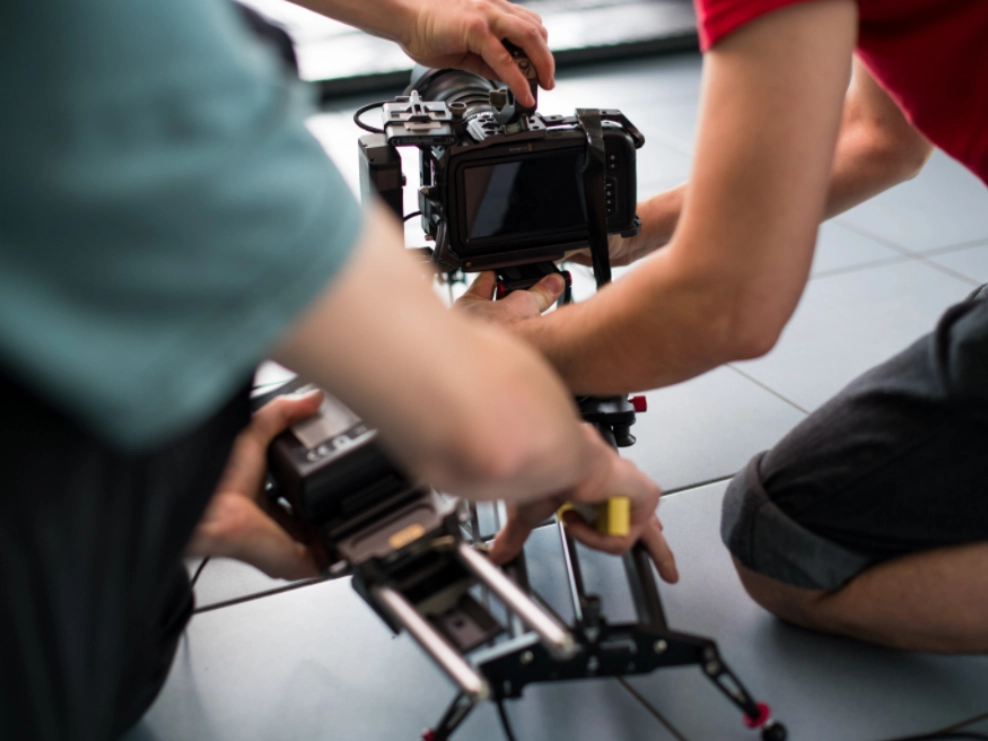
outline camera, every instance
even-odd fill
[[[607,234],[635,235],[641,227],[637,215],[636,150],[644,144],[644,137],[618,110],[578,111],[572,116],[543,116],[531,108],[521,107],[509,89],[477,75],[459,70],[416,67],[404,95],[383,104],[382,129],[360,138],[361,186],[364,195],[377,194],[403,219],[403,179],[399,147],[417,147],[421,153],[419,199],[422,229],[434,244],[433,259],[444,271],[494,270],[562,259],[567,252],[588,246],[594,208],[599,200]],[[530,81],[533,97],[537,94],[535,71],[519,49],[505,44]],[[603,160],[601,172],[587,177],[593,145]],[[590,113],[599,129],[600,142],[595,145],[587,139]]]

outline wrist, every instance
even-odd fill
[[[613,494],[616,475],[615,463],[618,457],[604,441],[597,429],[585,422],[581,427],[586,443],[578,458],[585,467],[580,481],[569,494],[570,501],[575,503],[592,504],[605,500]]]

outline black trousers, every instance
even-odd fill
[[[13,740],[102,741],[117,737],[137,721],[153,701],[165,679],[180,636],[193,608],[192,595],[181,554],[214,489],[236,434],[250,421],[248,391],[241,392],[199,429],[152,452],[128,455],[105,445],[0,370],[3,405],[0,486],[0,738]]]
[[[797,587],[832,590],[840,587],[870,565],[911,553],[946,546],[988,541],[988,289],[987,285],[944,313],[936,329],[890,360],[861,376],[790,432],[773,449],[756,457],[729,485],[724,504],[721,535],[733,554],[749,569]]]

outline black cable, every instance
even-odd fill
[[[190,581],[190,587],[194,588],[204,568],[209,561],[210,557],[206,555],[200,563],[194,573]]]
[[[416,211],[406,215],[403,217],[403,221],[408,221],[408,220],[417,216],[421,216],[423,212],[419,211]]]
[[[509,741],[517,741],[509,721],[506,710],[504,706],[503,699],[497,698],[495,702],[498,713],[505,737]]]
[[[375,108],[382,107],[386,101],[379,101],[360,107],[353,115],[353,121],[357,126],[366,131],[373,133],[384,133],[384,130],[379,128],[373,127],[368,124],[366,124],[360,120],[363,114]]]

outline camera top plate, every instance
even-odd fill
[[[452,127],[453,117],[445,101],[422,101],[417,91],[412,91],[409,96],[400,96],[393,101],[383,104],[384,129],[390,144],[394,146],[417,146],[422,145],[441,146],[455,144],[458,139]]]

